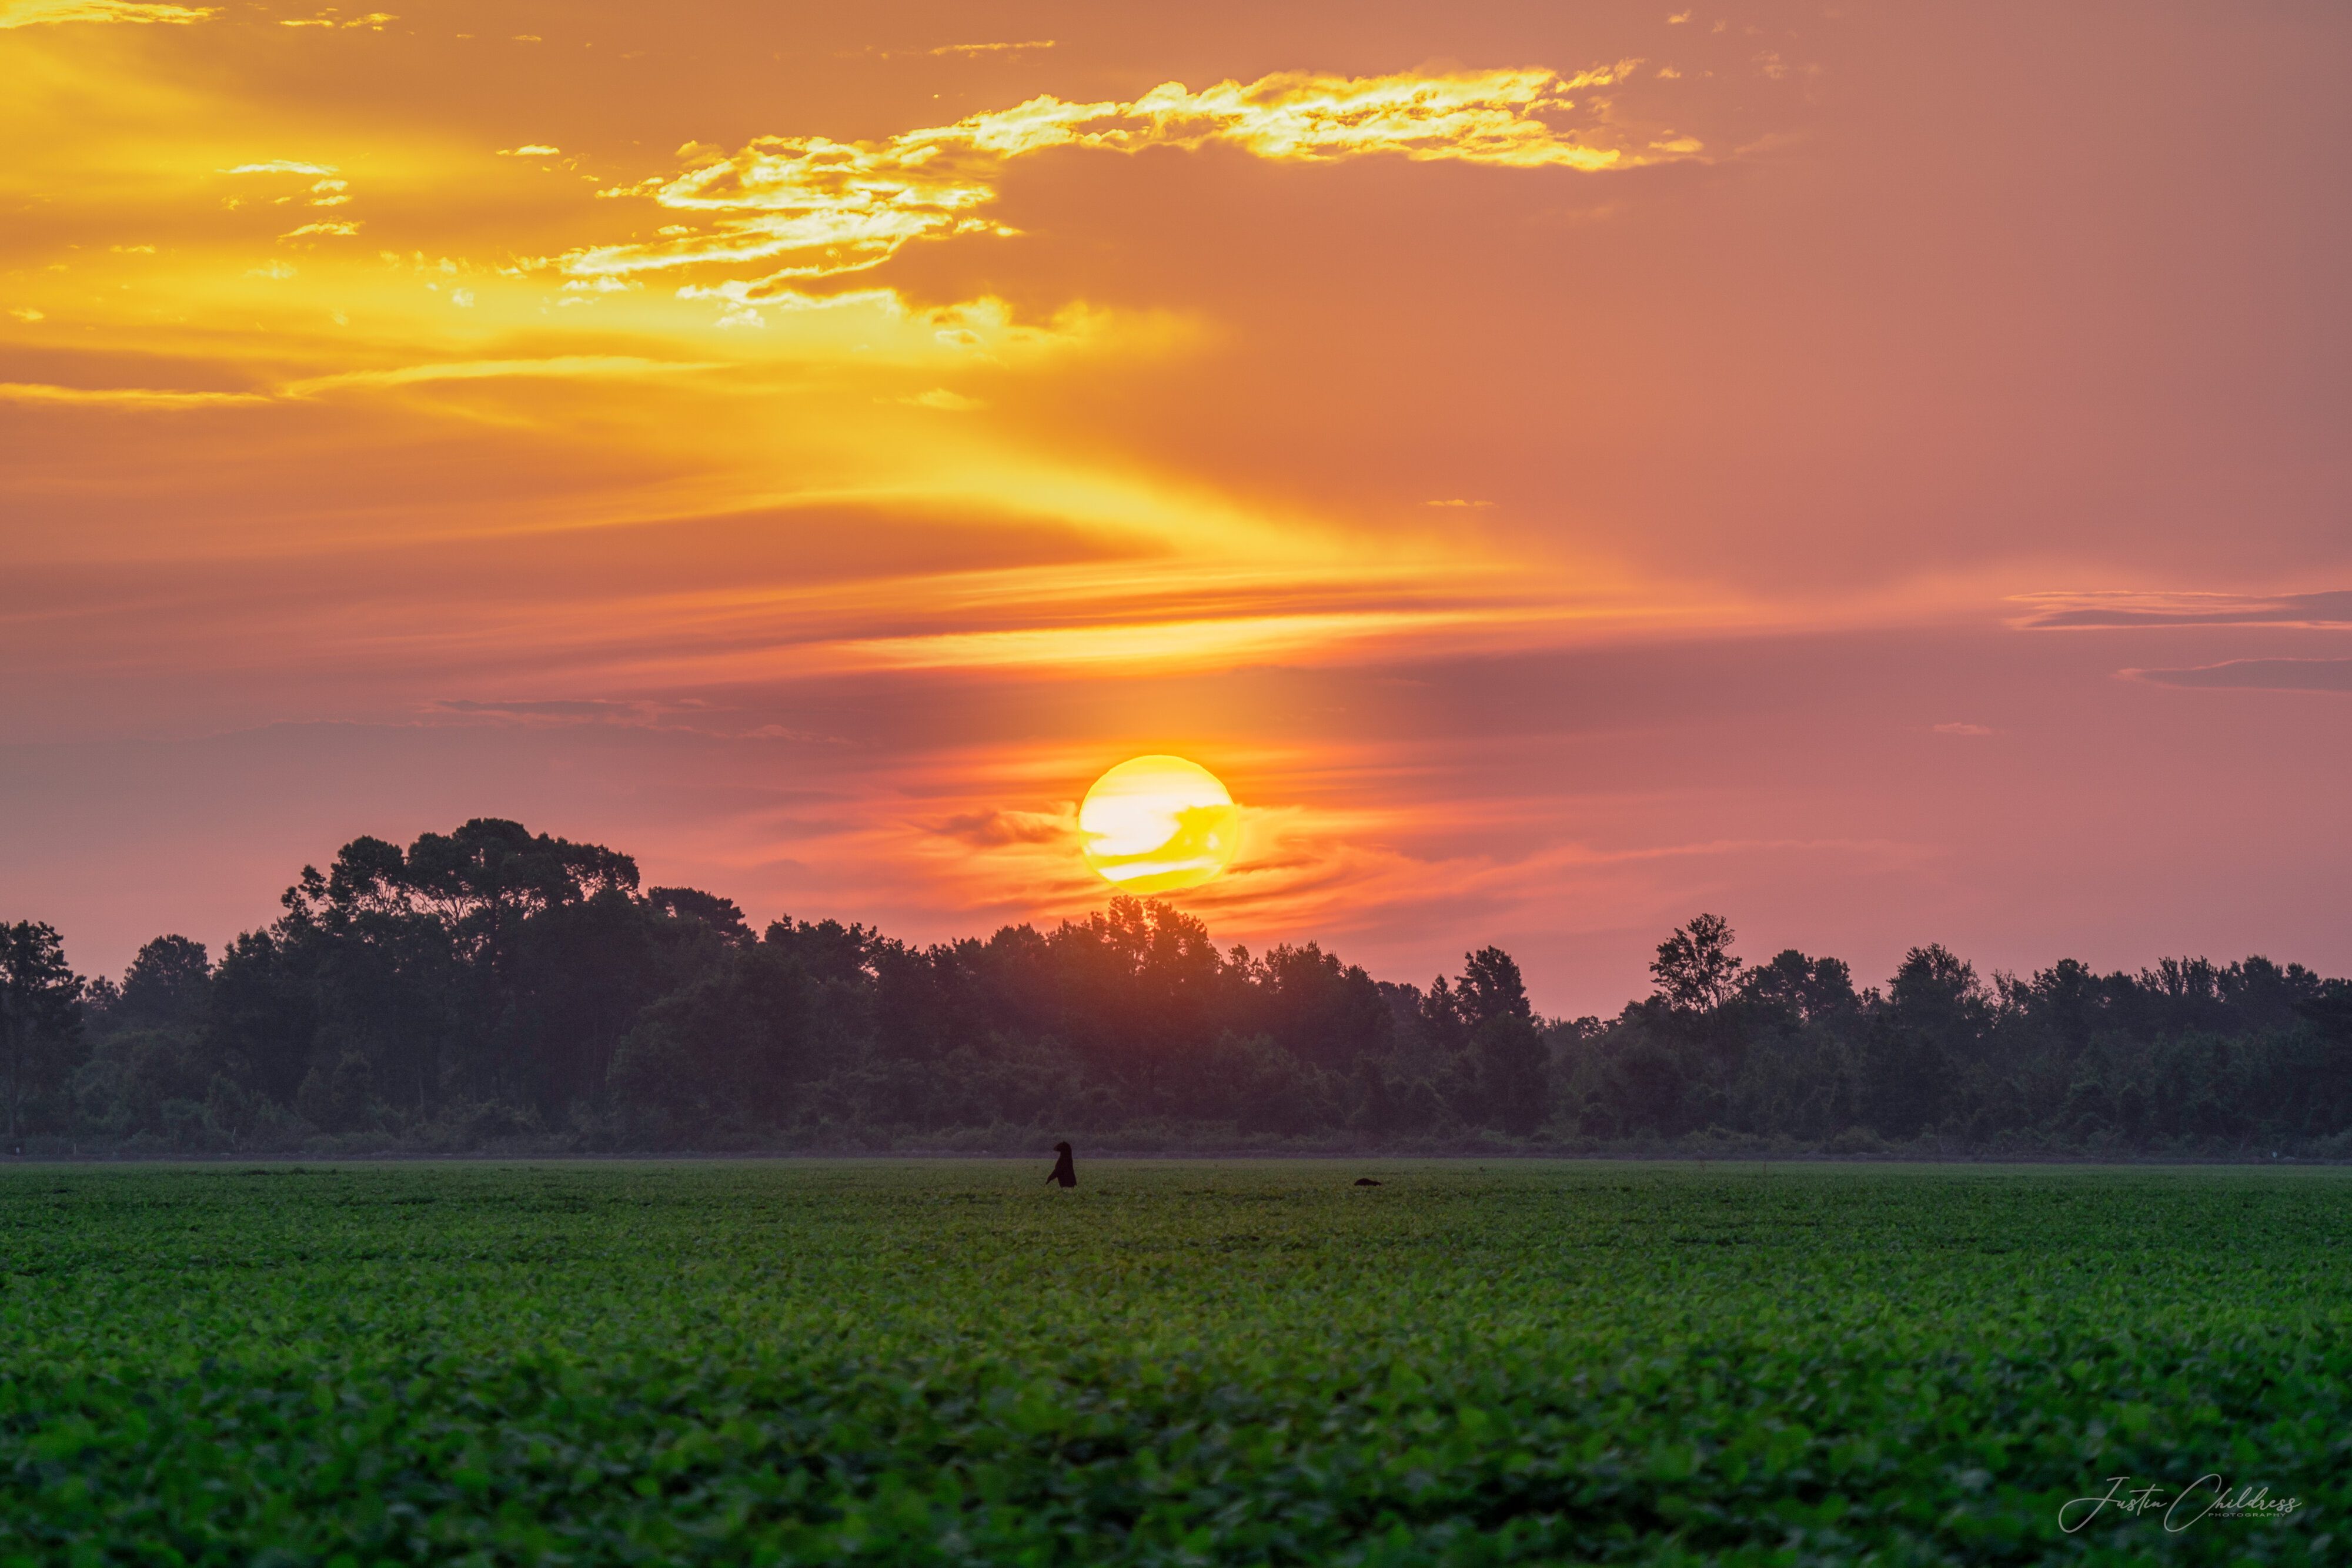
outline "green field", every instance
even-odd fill
[[[17,1168],[0,1173],[0,1557],[7,1563],[671,1563],[2334,1562],[2352,1553],[2342,1510],[2352,1498],[2352,1176],[2333,1171],[1366,1162],[1092,1162],[1070,1195],[1042,1186],[1043,1161]],[[2059,1506],[2124,1474],[2174,1493],[2203,1474],[2303,1502],[2289,1517],[2100,1512],[2076,1534],[2058,1531]]]

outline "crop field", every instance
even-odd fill
[[[0,1173],[0,1562],[33,1563],[2323,1563],[2352,1557],[2352,1178],[2332,1171],[1362,1161],[1082,1163],[1076,1192],[1043,1186],[1044,1161],[18,1167]]]

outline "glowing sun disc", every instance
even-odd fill
[[[1124,761],[1103,774],[1089,789],[1077,815],[1085,858],[1091,868],[1123,893],[1147,894],[1193,887],[1213,879],[1228,868],[1240,847],[1239,812],[1224,785],[1205,768],[1179,756],[1148,755]]]

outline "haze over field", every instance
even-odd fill
[[[1546,1014],[1611,1011],[1642,989],[1658,935],[1704,908],[1730,915],[1754,951],[1836,952],[1873,977],[1934,940],[1993,968],[2263,952],[2345,973],[2352,742],[2352,315],[2341,282],[2352,220],[2352,27],[2340,7],[1776,5],[997,7],[402,4],[399,10],[0,0],[0,917],[56,923],[78,968],[111,975],[161,930],[212,944],[269,921],[289,868],[364,831],[398,839],[486,815],[635,851],[649,883],[712,889],[754,917],[838,915],[926,942],[1099,908],[1107,887],[1080,856],[1076,802],[1113,763],[1165,752],[1204,765],[1239,803],[1243,848],[1223,877],[1174,896],[1225,942],[1321,938],[1382,976],[1424,980],[1492,942],[1517,955]]]

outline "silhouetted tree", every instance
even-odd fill
[[[55,1128],[163,1146],[223,1148],[326,1134],[409,1139],[432,1147],[527,1133],[601,1146],[737,1146],[777,1137],[870,1140],[977,1128],[1020,1142],[1122,1127],[1219,1142],[1241,1134],[1457,1135],[1478,1129],[1614,1140],[1726,1133],[1848,1147],[1930,1136],[1998,1146],[2228,1151],[2250,1145],[2352,1155],[2352,985],[2266,959],[2167,958],[2137,972],[2098,972],[2074,961],[1989,983],[1943,946],[1913,947],[1883,989],[1860,989],[1842,961],[1789,949],[1751,968],[1734,955],[1728,922],[1703,915],[1659,944],[1655,992],[1605,1020],[1538,1019],[1516,960],[1490,946],[1426,987],[1377,981],[1312,942],[1219,951],[1201,919],[1162,902],[1118,898],[1083,918],[925,946],[840,921],[773,921],[756,936],[732,902],[689,887],[640,891],[628,856],[483,818],[408,845],[356,838],[287,889],[278,920],[229,944],[217,966],[189,938],[158,937],[113,981],[80,984],[47,926],[1,927],[0,1088],[12,1134]]]
[[[0,1091],[5,1091],[9,1136],[12,1141],[25,1130],[27,1108],[61,1085],[75,1063],[82,1029],[79,1007],[86,984],[67,964],[58,931],[45,923],[23,922],[0,926]]]
[[[1657,956],[1651,967],[1661,994],[1675,1009],[1711,1012],[1734,997],[1738,985],[1743,964],[1729,951],[1734,933],[1722,916],[1702,914],[1674,932],[1657,949]]]
[[[1531,1133],[1545,1121],[1549,1109],[1549,1053],[1536,1022],[1517,964],[1500,948],[1490,946],[1465,956],[1465,970],[1454,990],[1456,1007],[1467,1025],[1476,1095],[1483,1120],[1516,1134]]]

